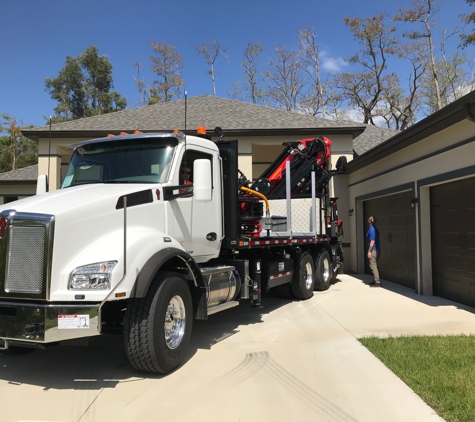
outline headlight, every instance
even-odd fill
[[[68,289],[73,290],[101,290],[110,288],[110,279],[112,271],[117,264],[117,261],[110,261],[108,262],[104,262],[78,267],[71,272],[69,279]]]

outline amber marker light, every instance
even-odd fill
[[[122,297],[126,297],[126,293],[124,292],[119,292],[121,293],[117,293],[116,292],[115,297],[119,298]]]
[[[197,128],[197,133],[198,135],[202,135],[206,134],[207,131],[206,128],[207,127],[201,126]]]

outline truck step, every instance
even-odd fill
[[[208,308],[207,312],[208,316],[219,312],[225,310],[239,305],[239,301],[229,301],[231,302],[227,302]]]
[[[202,267],[201,270],[202,275],[206,276],[209,275],[219,274],[225,272],[231,272],[236,268],[233,266],[216,266],[214,267]]]

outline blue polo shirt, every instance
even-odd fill
[[[368,250],[371,240],[374,240],[374,245],[373,249],[376,250],[380,250],[380,242],[379,233],[378,229],[374,226],[370,226],[367,233],[366,237],[367,241],[367,246]]]

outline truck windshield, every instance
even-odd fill
[[[105,183],[161,183],[167,180],[168,172],[175,148],[178,142],[175,138],[143,138],[101,142],[83,145],[77,148],[72,157],[65,177],[62,184],[61,188],[65,188],[84,184]]]

